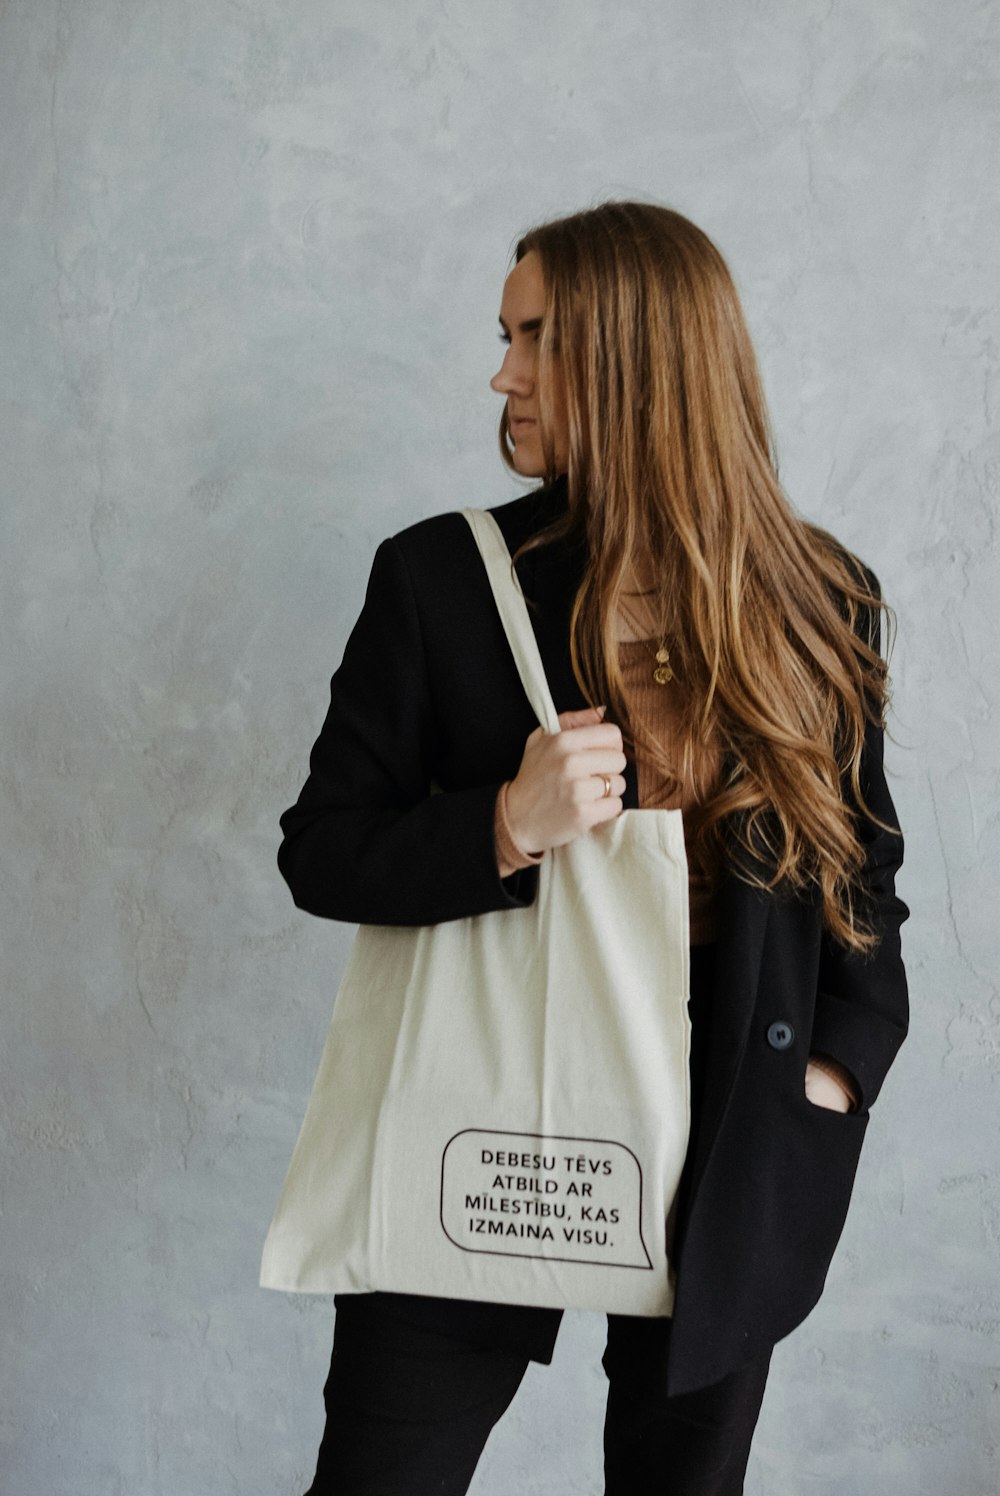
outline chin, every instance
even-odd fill
[[[537,457],[532,457],[527,454],[521,454],[515,449],[513,456],[513,462],[516,470],[519,475],[532,478],[544,476],[545,469],[543,460]]]

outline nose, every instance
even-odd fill
[[[510,344],[507,348],[500,368],[490,381],[490,387],[497,393],[508,395],[514,393],[523,397],[530,395],[533,385],[533,375],[530,363]]]

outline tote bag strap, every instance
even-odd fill
[[[560,731],[558,716],[552,699],[539,650],[519,580],[511,565],[511,556],[499,524],[487,510],[465,507],[461,511],[471,527],[482,557],[503,626],[527,697],[542,727],[549,732]]]

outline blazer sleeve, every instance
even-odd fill
[[[864,956],[844,946],[824,930],[821,946],[818,989],[811,1048],[842,1062],[856,1079],[861,1094],[860,1109],[865,1110],[873,1103],[907,1032],[909,1013],[907,982],[901,954],[900,928],[910,911],[895,892],[895,878],[903,860],[903,839],[885,776],[883,760],[884,733],[872,722],[867,724],[860,771],[861,789],[866,802],[881,822],[894,829],[883,829],[854,805],[859,834],[865,849],[864,884],[867,897],[867,912],[880,938],[874,953]],[[879,612],[875,609],[867,621],[873,648],[880,650]],[[877,579],[865,569],[876,596],[880,596]]]
[[[422,925],[532,904],[537,891],[538,865],[523,868],[501,880],[497,860],[493,817],[502,780],[445,792],[434,781],[437,730],[419,617],[405,560],[393,536],[376,549],[362,609],[331,682],[329,708],[310,757],[309,774],[297,800],[280,818],[283,836],[277,863],[297,906],[313,915],[360,924]]]

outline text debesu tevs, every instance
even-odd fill
[[[441,1182],[441,1224],[450,1240],[464,1250],[605,1264],[609,1266],[651,1268],[642,1238],[640,1217],[642,1182],[638,1161],[630,1149],[611,1140],[545,1137],[527,1134],[507,1134],[470,1129],[453,1136],[443,1152]]]

